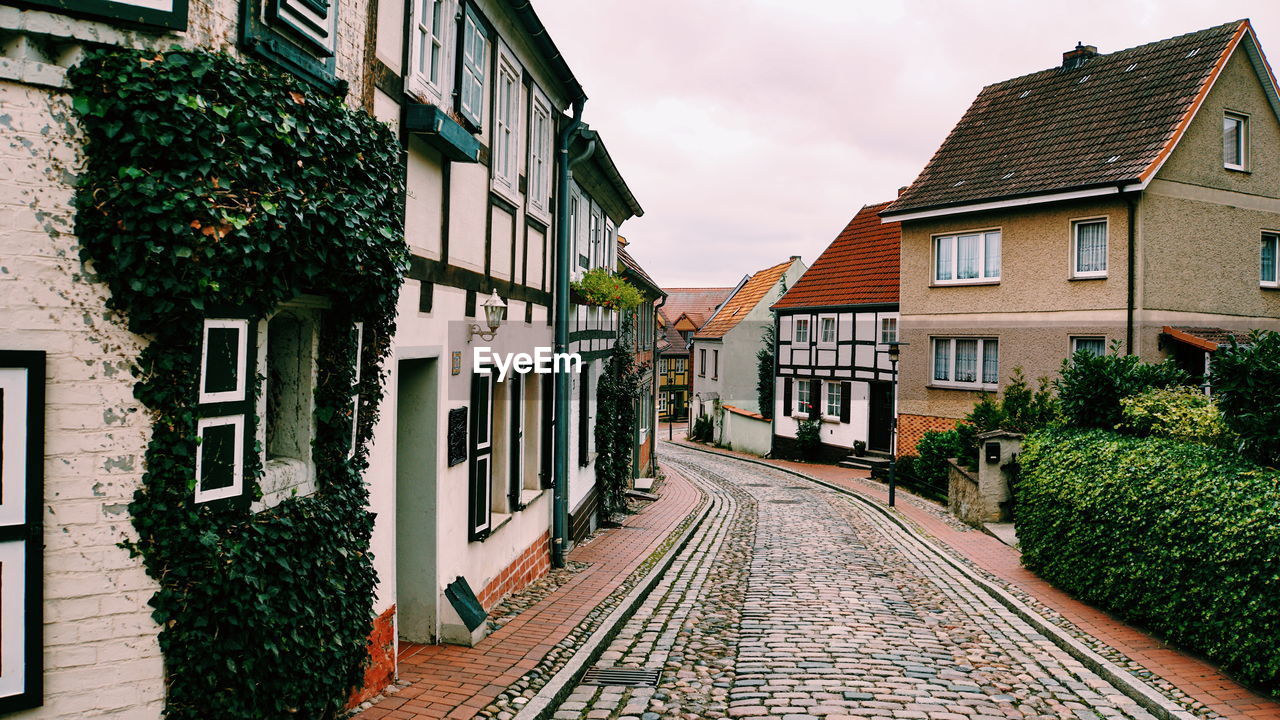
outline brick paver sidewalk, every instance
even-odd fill
[[[399,677],[412,684],[356,716],[356,720],[421,720],[443,718],[466,720],[491,703],[503,690],[531,670],[593,610],[625,582],[698,505],[703,494],[688,481],[676,474],[668,474],[660,498],[627,521],[627,528],[608,531],[587,544],[570,551],[569,560],[590,564],[558,589],[518,615],[473,648],[448,645],[401,645],[399,656]]]
[[[899,494],[896,509],[928,534],[960,553],[978,567],[1004,580],[1058,613],[1082,630],[1115,649],[1171,683],[1212,710],[1227,717],[1254,720],[1280,720],[1280,703],[1257,694],[1232,680],[1208,662],[1170,647],[1153,637],[1069,596],[1022,567],[1019,552],[987,534],[974,530],[958,530]],[[678,444],[763,462],[802,473],[887,504],[887,488],[867,480],[868,472],[836,466],[760,458],[740,452],[715,449],[677,439]]]

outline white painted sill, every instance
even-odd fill
[[[951,287],[984,286],[1000,285],[1002,278],[996,278],[994,279],[962,280],[944,281],[934,280],[930,283],[930,287],[934,288]]]
[[[926,387],[930,389],[949,390],[956,390],[974,392],[996,392],[999,386],[995,384],[971,385],[959,384],[944,384],[936,382],[926,383]]]

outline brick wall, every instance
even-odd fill
[[[396,671],[395,604],[374,620],[368,643],[370,663],[365,671],[363,687],[356,690],[348,702],[347,708],[352,708],[377,695],[395,679]]]
[[[900,455],[916,455],[915,448],[924,433],[928,431],[943,431],[953,429],[957,421],[953,418],[902,414],[898,418],[897,430],[898,434],[898,446]]]
[[[550,568],[550,530],[542,534],[539,539],[528,547],[506,568],[476,595],[482,607],[488,610],[503,598],[524,588],[547,573]]]

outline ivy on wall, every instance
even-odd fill
[[[601,487],[603,513],[607,518],[627,511],[626,494],[632,475],[632,464],[636,441],[637,403],[641,397],[648,366],[637,363],[632,345],[634,314],[624,311],[616,344],[610,351],[597,385],[595,435],[597,456],[595,460],[596,478]]]
[[[369,550],[373,521],[362,476],[382,390],[381,364],[389,350],[398,292],[409,261],[402,234],[404,171],[399,142],[383,124],[289,77],[219,54],[182,50],[161,53],[98,49],[70,72],[76,113],[84,134],[86,162],[76,194],[76,229],[86,267],[111,290],[109,304],[127,318],[129,328],[149,341],[137,362],[135,394],[153,415],[145,474],[129,510],[139,539],[131,544],[160,588],[151,600],[166,661],[168,718],[330,718],[339,714],[352,689],[361,683],[376,579]],[[319,330],[313,442],[317,490],[254,514],[243,504],[193,504],[202,318],[228,312],[258,320],[301,293],[331,297]],[[253,452],[244,471],[256,497],[263,467]],[[360,403],[355,453],[349,453],[355,395]],[[359,346],[363,370],[357,388],[354,356]],[[358,346],[352,326],[364,322],[363,344]]]

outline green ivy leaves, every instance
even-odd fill
[[[374,524],[362,475],[383,386],[379,366],[390,350],[396,300],[409,260],[402,237],[404,169],[398,140],[384,125],[286,76],[219,54],[178,50],[162,54],[96,49],[67,74],[74,88],[73,106],[85,137],[86,164],[75,199],[82,257],[110,289],[110,304],[124,313],[131,329],[151,340],[137,361],[135,394],[154,414],[143,483],[129,509],[140,540],[132,546],[161,587],[151,600],[166,662],[168,718],[334,718],[362,679],[376,578],[368,548]],[[259,319],[302,292],[333,297],[320,333],[313,454],[318,490],[254,515],[242,509],[192,505],[197,390],[202,318],[229,308]],[[361,383],[355,387],[353,322],[365,322]],[[349,458],[352,396],[361,397],[357,452]],[[263,468],[251,452],[245,478],[255,483]]]

